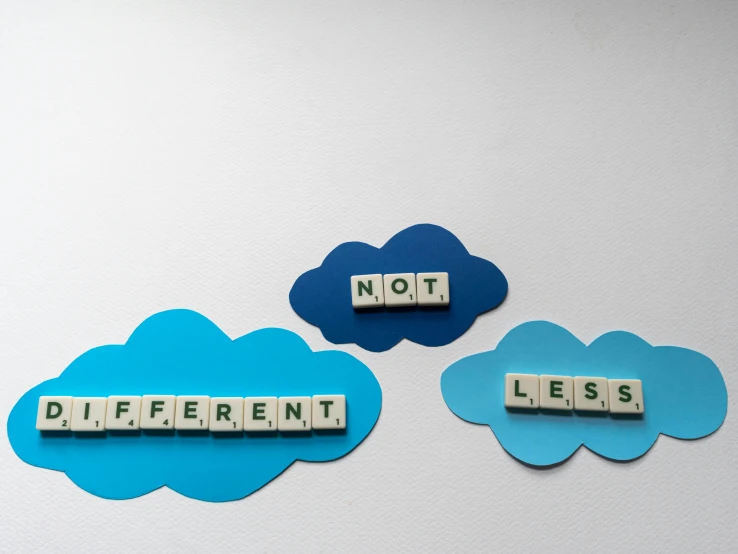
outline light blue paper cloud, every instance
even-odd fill
[[[587,346],[564,328],[545,321],[535,321],[520,325],[509,332],[494,350],[466,357],[453,364],[441,376],[441,388],[445,402],[456,415],[469,422],[489,425],[506,451],[523,462],[537,466],[547,466],[565,461],[582,445],[606,458],[621,461],[637,459],[652,447],[660,433],[681,439],[697,439],[711,434],[721,426],[727,411],[727,391],[720,371],[710,359],[696,351],[670,346],[652,346],[635,335],[620,330],[604,334]],[[576,375],[642,379],[645,410],[643,417],[618,417],[606,413],[526,411],[508,411],[504,406],[504,377],[506,373]]]
[[[6,425],[11,445],[20,458],[31,465],[62,471],[82,489],[106,499],[129,499],[166,486],[188,497],[209,501],[224,501],[242,498],[261,488],[297,460],[315,462],[334,460],[350,452],[370,433],[380,413],[382,394],[376,378],[366,366],[347,353],[335,351],[313,352],[297,334],[278,328],[262,329],[232,340],[206,317],[188,310],[173,310],[154,315],[143,322],[125,344],[94,348],[73,361],[58,378],[46,381],[26,393],[13,408]],[[147,394],[200,394],[212,396],[293,396],[321,394],[346,394],[347,403],[347,428],[345,432],[319,432],[260,436],[238,433],[224,435],[142,432],[131,434],[109,432],[101,437],[76,433],[42,435],[35,427],[38,398],[45,395],[100,396]]]

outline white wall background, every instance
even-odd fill
[[[26,466],[10,450],[3,422],[0,444],[0,551],[5,552],[489,552],[733,552],[738,538],[738,425],[735,421],[738,371],[738,1],[544,0],[399,2],[29,2],[12,0],[0,3],[0,422],[26,390],[63,370],[74,358],[93,346],[122,342],[142,319],[165,308],[186,307],[203,312],[234,337],[264,326],[282,326],[299,332],[315,350],[333,347],[291,311],[287,298],[293,280],[341,242],[358,239],[380,246],[396,232],[416,222],[435,222],[455,232],[472,252],[497,262],[512,286],[503,307],[480,318],[468,333],[448,347],[429,349],[405,342],[382,355],[345,347],[372,368],[384,389],[384,409],[374,432],[350,456],[331,464],[294,464],[285,474],[243,501],[209,505],[164,489],[131,501],[109,502],[80,491],[63,474]],[[493,346],[514,325],[539,317],[565,325],[587,343],[608,330],[627,329],[654,343],[687,346],[709,355],[723,371],[732,400],[726,424],[713,436],[692,443],[661,437],[651,452],[633,463],[615,464],[582,450],[561,467],[544,471],[524,467],[505,453],[488,428],[463,423],[445,407],[438,378],[450,362]]]

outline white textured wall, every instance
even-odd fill
[[[738,1],[610,1],[256,2],[11,2],[0,3],[0,430],[0,552],[278,551],[429,552],[733,552],[738,538],[738,425],[734,422],[738,374]],[[374,370],[384,390],[384,407],[376,429],[354,453],[336,463],[297,465],[245,501],[209,505],[162,490],[132,501],[106,502],[77,489],[64,475],[24,465],[9,448],[4,423],[13,404],[28,388],[61,372],[72,359],[93,346],[124,341],[137,324],[156,311],[177,307],[196,308],[234,337],[264,326],[282,326],[299,332],[315,350],[332,346],[292,312],[286,297],[293,280],[344,240],[363,240],[379,246],[400,229],[417,222],[436,222],[455,232],[473,253],[494,260],[510,279],[510,296],[501,308],[482,317],[465,336],[445,348],[430,349],[407,343],[381,355],[346,347]],[[488,428],[464,423],[447,410],[440,394],[439,375],[452,361],[491,347],[517,323],[550,318],[589,342],[604,331],[625,328],[654,343],[690,347],[711,356],[724,373],[732,401],[725,426],[707,439],[687,443],[662,437],[650,453],[634,463],[615,464],[583,450],[559,468],[543,471],[526,468],[505,453]]]

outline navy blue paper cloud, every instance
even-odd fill
[[[404,338],[425,346],[440,346],[448,344],[460,337],[473,323],[477,316],[498,306],[505,298],[508,288],[507,280],[499,269],[490,261],[471,255],[455,235],[441,227],[429,224],[419,224],[401,231],[380,248],[361,242],[350,242],[339,245],[326,257],[321,266],[306,272],[297,279],[290,292],[290,303],[297,314],[308,322],[320,328],[325,338],[335,344],[355,343],[366,350],[378,352],[390,349]],[[450,305],[446,307],[421,307],[385,309],[353,310],[351,298],[350,276],[355,275],[404,273],[449,272]]]

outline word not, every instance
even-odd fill
[[[564,410],[575,410],[608,412],[616,414],[644,414],[644,402],[641,379],[609,379],[601,377],[573,377],[566,376],[518,374],[510,373],[505,375],[505,407],[510,408]]]
[[[436,273],[412,273],[359,275],[351,277],[352,304],[354,308],[399,307],[420,305],[423,306],[447,306],[450,302],[448,273],[444,272]]]
[[[43,431],[67,431],[92,432],[110,430],[208,430],[218,432],[240,432],[338,430],[346,428],[346,401],[344,395],[326,395],[287,397],[225,397],[154,395],[137,396],[83,397],[59,396],[43,396],[39,398],[36,429]]]

